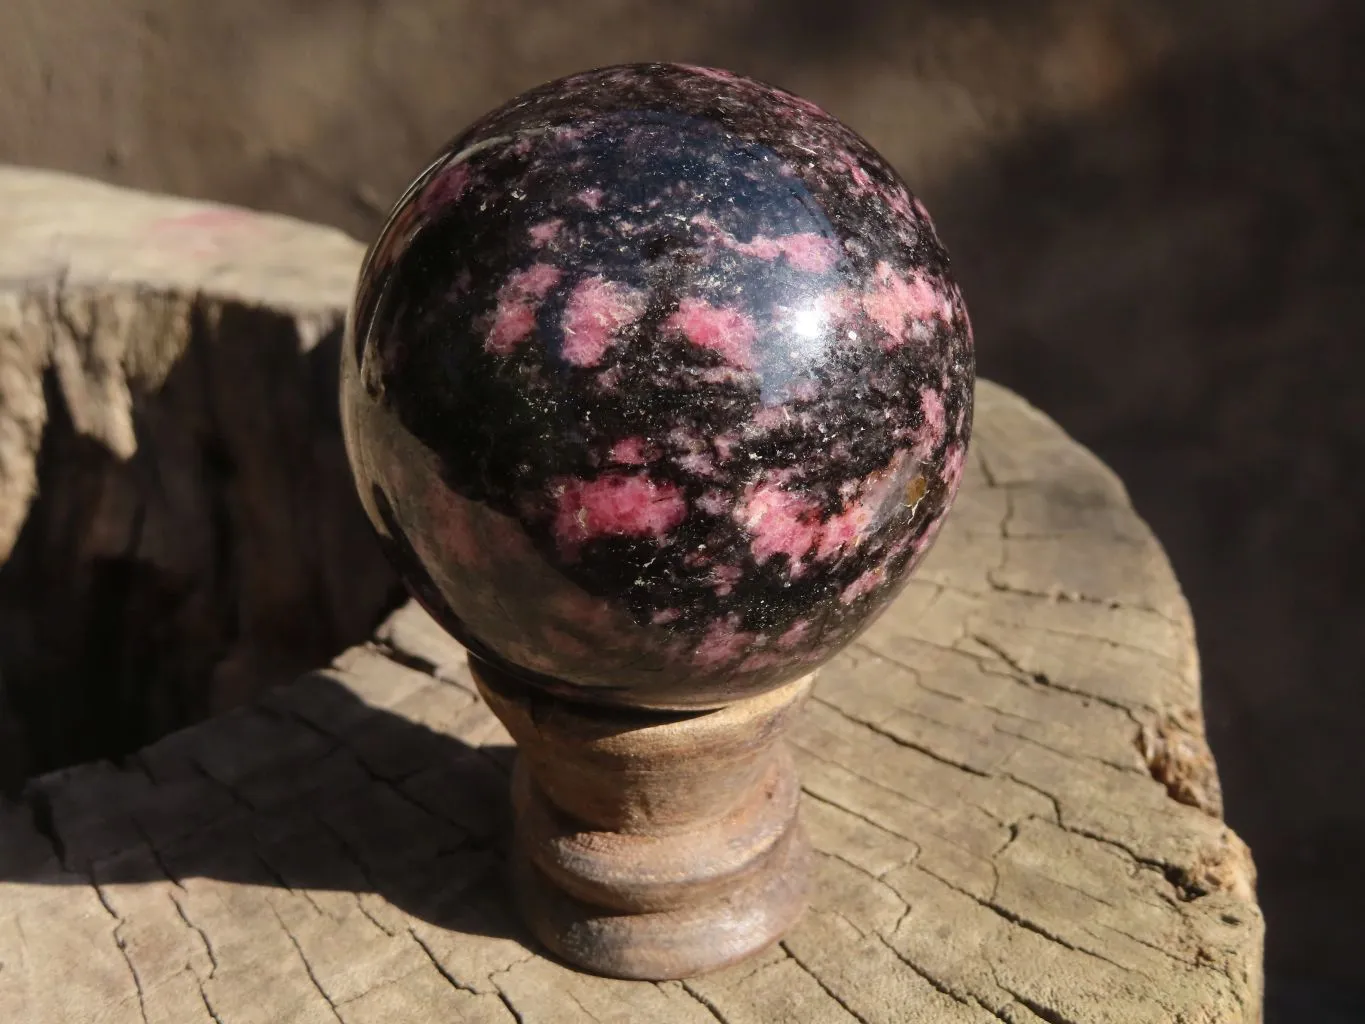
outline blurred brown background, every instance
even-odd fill
[[[1115,466],[1168,549],[1190,597],[1201,634],[1210,732],[1225,780],[1228,818],[1255,850],[1269,926],[1272,1020],[1353,1020],[1351,988],[1365,989],[1365,756],[1360,634],[1365,616],[1365,549],[1357,522],[1365,503],[1364,293],[1365,245],[1365,4],[1319,0],[583,0],[570,4],[474,0],[3,0],[0,4],[0,160],[76,171],[139,187],[220,199],[332,223],[367,239],[407,180],[446,138],[484,110],[534,83],[583,67],[634,59],[680,59],[728,66],[806,94],[854,126],[895,162],[937,217],[976,320],[982,373],[1025,394]]]

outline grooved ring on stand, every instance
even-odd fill
[[[518,843],[546,877],[577,898],[599,906],[631,912],[658,910],[703,898],[734,885],[754,869],[794,826],[800,799],[800,784],[788,751],[780,748],[773,756],[763,778],[746,799],[724,817],[689,831],[659,835],[585,830],[576,820],[555,808],[525,770],[515,771],[513,797],[518,813]]]
[[[579,967],[611,977],[657,981],[692,977],[737,963],[771,946],[792,926],[805,907],[811,853],[799,823],[787,831],[773,849],[733,889],[669,910],[619,915],[571,898],[534,866],[518,846],[513,863],[514,889],[523,915],[536,937],[556,955]]]

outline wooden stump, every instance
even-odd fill
[[[159,740],[119,764],[92,762],[33,780],[18,803],[0,805],[0,1019],[35,1023],[480,1020],[489,1022],[821,1022],[1259,1022],[1263,927],[1247,850],[1220,820],[1216,772],[1203,737],[1193,624],[1167,561],[1112,473],[1023,400],[983,381],[978,392],[977,442],[962,495],[935,550],[893,609],[821,674],[791,733],[804,795],[800,814],[815,853],[810,910],[778,946],[740,965],[675,983],[612,981],[573,972],[544,956],[518,923],[504,886],[512,740],[479,694],[463,652],[411,604],[394,613],[365,644],[242,707]],[[174,301],[221,293],[253,310],[312,308],[335,319],[344,304],[360,248],[316,227],[127,193],[66,178],[13,171],[0,174],[0,280],[21,282],[38,300],[0,291],[4,315],[81,283]],[[13,400],[21,357],[41,373],[64,356],[15,348],[12,326],[0,322],[0,521],[14,536],[27,513],[15,499],[42,414]],[[116,418],[87,428],[103,445],[135,443],[138,432]],[[169,239],[148,226],[177,219]]]

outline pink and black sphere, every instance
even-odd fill
[[[649,63],[591,71],[542,86],[485,116],[452,142],[401,198],[363,266],[343,354],[342,410],[347,445],[364,506],[412,594],[474,655],[533,684],[582,699],[657,708],[706,708],[766,690],[811,671],[851,641],[897,593],[934,538],[962,478],[972,416],[974,357],[969,317],[928,213],[881,157],[856,134],[808,101],[721,70]]]

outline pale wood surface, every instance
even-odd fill
[[[1262,927],[1247,850],[1220,820],[1216,774],[1202,734],[1194,627],[1169,564],[1111,472],[1019,397],[982,382],[973,457],[963,493],[936,549],[892,610],[822,673],[794,734],[805,792],[803,815],[818,854],[814,907],[781,945],[749,964],[685,983],[625,983],[577,975],[537,955],[508,911],[501,882],[510,740],[476,695],[461,651],[411,605],[394,614],[368,643],[248,706],[164,738],[122,764],[89,764],[37,779],[20,804],[0,805],[0,1021],[123,1023],[443,1020],[548,1022],[1017,1022],[1057,1024],[1260,1021]],[[0,171],[0,303],[14,310],[83,283],[138,296],[215,292],[317,319],[339,315],[360,250],[330,231],[273,218],[196,216],[204,208],[47,175]],[[23,394],[16,359],[46,366],[57,356],[21,352],[0,332],[0,476],[11,499],[24,429],[42,416],[10,399]],[[184,217],[170,240],[147,231],[149,223]],[[137,442],[112,421],[101,427],[113,444]]]

